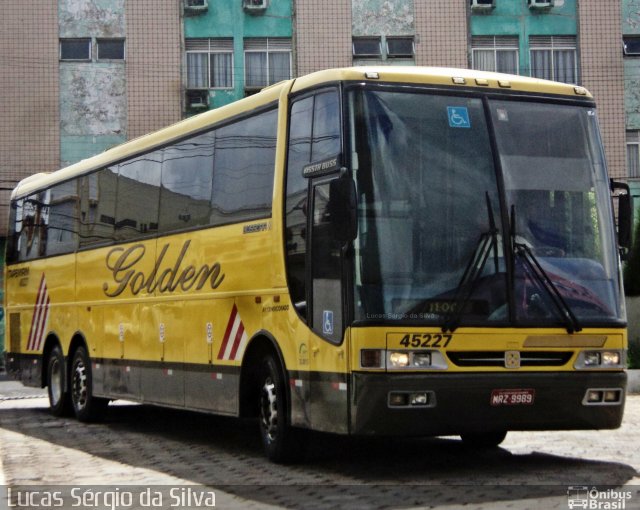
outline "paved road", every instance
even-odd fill
[[[215,494],[217,508],[367,509],[371,508],[522,509],[566,509],[574,493],[567,494],[569,487],[584,487],[580,501],[592,498],[600,505],[587,508],[640,508],[640,396],[629,396],[623,426],[619,430],[598,432],[510,433],[500,449],[486,452],[466,450],[455,437],[418,440],[357,440],[321,435],[310,435],[310,451],[304,463],[294,466],[273,465],[264,459],[254,423],[129,404],[112,405],[104,424],[82,424],[72,419],[57,419],[49,415],[43,393],[0,380],[0,482],[24,491],[80,487],[84,491],[95,491],[97,485],[109,485],[112,492],[143,491],[145,487],[162,492],[164,509],[179,501],[182,508],[204,508],[204,503],[184,499],[188,488]],[[168,498],[172,490],[178,490],[181,500]],[[68,509],[78,500],[62,499]],[[125,504],[111,508],[133,508]]]

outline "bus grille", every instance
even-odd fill
[[[465,367],[505,367],[505,351],[451,351],[446,354],[455,366]],[[557,352],[559,351],[520,351],[520,367],[557,367],[565,365],[572,358],[573,352],[569,351]]]

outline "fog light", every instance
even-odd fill
[[[409,365],[409,354],[405,352],[392,352],[389,356],[389,360],[390,364],[394,367],[405,367]]]
[[[431,366],[431,353],[427,352],[414,352],[413,357],[413,363],[415,367],[423,368]]]
[[[620,365],[620,352],[614,351],[604,351],[601,358],[603,366],[613,366]]]
[[[587,366],[596,366],[600,365],[600,359],[601,361],[600,353],[598,352],[592,351],[590,352],[585,352],[584,355],[584,365]]]
[[[604,393],[604,402],[612,403],[619,402],[620,400],[620,390],[606,390]]]
[[[591,403],[595,403],[602,402],[603,400],[603,392],[599,390],[589,390],[587,393],[587,402]]]
[[[428,405],[429,401],[428,394],[426,393],[414,393],[410,395],[410,402],[412,406],[423,406]]]
[[[409,402],[409,394],[405,393],[391,392],[389,395],[389,406],[394,407],[404,407],[408,406]]]
[[[383,368],[382,355],[382,350],[378,349],[362,349],[361,352],[361,368]]]

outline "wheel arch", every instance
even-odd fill
[[[42,358],[41,387],[45,388],[47,381],[47,374],[49,357],[54,347],[59,346],[64,356],[64,351],[63,346],[57,334],[50,332],[45,341]],[[87,349],[87,343],[84,335],[80,332],[76,332],[71,339],[65,358],[65,385],[64,392],[68,391],[68,384],[70,372],[70,361],[79,346],[83,346]]]
[[[239,387],[239,413],[240,417],[253,417],[257,416],[259,392],[258,387],[257,378],[259,374],[257,369],[261,360],[268,354],[273,355],[278,362],[281,372],[282,379],[285,383],[286,394],[288,409],[291,409],[289,385],[287,383],[287,370],[283,354],[274,337],[267,331],[261,330],[252,337],[244,353],[241,367]]]

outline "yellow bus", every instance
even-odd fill
[[[514,76],[441,68],[337,68],[280,83],[236,103],[191,118],[55,172],[28,177],[13,191],[6,266],[7,369],[24,384],[47,387],[53,415],[71,412],[82,421],[99,419],[110,400],[119,399],[225,415],[257,418],[268,458],[285,462],[303,450],[306,429],[342,434],[419,436],[456,434],[473,445],[497,446],[509,430],[604,429],[620,426],[626,390],[626,321],[619,265],[621,249],[628,245],[629,221],[614,225],[612,196],[592,96],[582,87]],[[619,201],[620,220],[629,220],[628,194]]]

